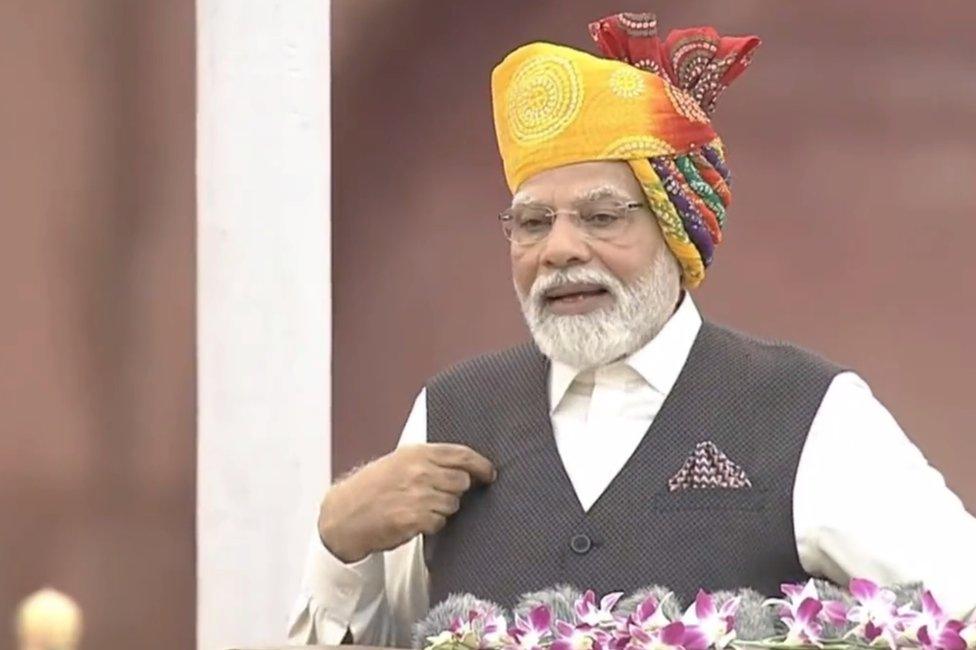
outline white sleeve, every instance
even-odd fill
[[[289,643],[339,645],[348,631],[357,645],[411,647],[411,625],[426,614],[428,606],[428,576],[423,556],[422,537],[418,536],[392,551],[373,554],[356,563],[346,564],[331,554],[321,541],[315,526],[305,566],[301,591],[289,629]],[[422,389],[416,399],[397,446],[426,443],[426,391]]]
[[[976,518],[967,512],[961,500],[947,487],[941,473],[929,465],[921,451],[907,437],[888,410],[874,396],[865,381],[853,372],[844,372],[834,378],[813,421],[800,461],[794,488],[794,522],[799,558],[805,571],[845,586],[851,577],[861,577],[885,584],[923,581],[945,608],[955,616],[964,616],[976,607],[976,562],[972,561],[976,542]]]

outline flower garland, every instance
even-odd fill
[[[452,597],[434,609],[416,626],[415,647],[427,650],[700,650],[755,647],[770,648],[918,648],[924,650],[976,650],[976,611],[967,622],[948,617],[931,593],[917,586],[886,589],[866,579],[852,579],[846,591],[820,580],[781,585],[783,598],[764,599],[750,589],[712,594],[700,590],[694,602],[683,610],[672,592],[660,587],[650,588],[622,601],[622,593],[611,593],[598,599],[592,590],[581,593],[565,586],[524,596],[512,615],[512,625],[501,607],[468,595]]]

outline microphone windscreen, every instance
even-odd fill
[[[916,611],[922,610],[922,595],[925,590],[923,584],[919,582],[897,585],[890,588],[896,594],[896,605],[900,607],[904,605],[909,605]]]
[[[841,602],[847,608],[853,605],[854,601],[848,590],[838,586],[832,582],[824,579],[817,578],[813,580],[821,601],[834,601]],[[828,620],[823,623],[822,637],[828,639],[840,639],[852,628],[852,624],[845,621],[840,623],[835,623]]]
[[[778,616],[775,607],[764,607],[763,603],[767,598],[753,589],[744,588],[735,590],[716,592],[713,596],[718,607],[732,597],[738,597],[740,600],[735,619],[736,638],[741,641],[759,641],[777,635]]]
[[[571,623],[575,621],[574,603],[582,597],[582,592],[571,585],[562,584],[548,589],[526,593],[521,596],[518,603],[514,609],[514,613],[522,618],[527,618],[530,611],[540,605],[547,605],[551,611],[553,621],[560,620]]]
[[[616,611],[629,616],[649,597],[654,597],[661,607],[664,615],[671,621],[677,621],[681,619],[685,607],[678,597],[668,588],[657,585],[653,585],[638,590],[622,599],[618,604]]]
[[[504,609],[497,604],[466,593],[462,594],[452,594],[440,603],[429,610],[428,614],[413,626],[413,648],[420,649],[426,646],[429,637],[436,636],[445,631],[450,629],[456,620],[467,621],[471,611],[490,616],[505,615]]]

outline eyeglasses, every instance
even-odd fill
[[[515,206],[502,212],[498,215],[504,235],[510,242],[523,246],[530,246],[540,243],[549,235],[557,215],[561,212],[572,216],[573,225],[591,239],[605,241],[616,239],[624,235],[632,221],[631,212],[646,207],[642,202],[603,201],[590,203],[576,210],[555,210],[547,206],[529,205]]]

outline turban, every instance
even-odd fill
[[[606,58],[551,43],[534,42],[513,50],[492,72],[492,94],[495,129],[508,187],[513,193],[525,179],[548,169],[583,161],[624,160],[630,165],[662,230],[665,241],[681,265],[684,286],[698,287],[720,241],[730,199],[730,175],[723,146],[709,119],[721,92],[743,72],[760,40],[756,37],[721,37],[711,26],[672,31],[662,42],[657,36],[655,15],[626,13],[609,16],[590,24],[589,31]]]

